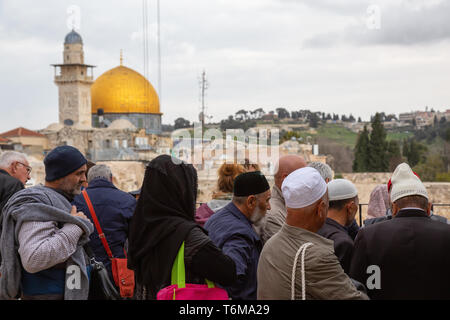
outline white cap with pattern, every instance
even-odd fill
[[[355,186],[351,181],[344,179],[336,179],[329,182],[328,187],[328,191],[329,201],[335,201],[347,199],[351,199],[357,196],[358,194],[357,190]]]
[[[413,172],[410,167],[407,163],[400,163],[395,170],[391,179],[392,185],[390,196],[392,203],[399,199],[407,196],[416,195],[422,196],[428,199],[428,195],[427,191],[425,187],[421,181]]]
[[[321,199],[327,190],[327,185],[317,170],[311,167],[304,167],[294,171],[285,178],[282,184],[282,191],[287,207],[292,208],[303,208],[312,204]]]

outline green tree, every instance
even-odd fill
[[[279,120],[280,119],[288,118],[290,117],[290,113],[284,108],[276,108],[276,112],[277,112]]]
[[[260,119],[265,113],[265,112],[262,108],[258,108],[254,110],[253,113],[254,114],[256,119]]]
[[[320,119],[316,113],[312,113],[309,118],[309,124],[311,128],[317,128],[318,126],[318,124]]]
[[[427,158],[425,162],[420,163],[413,167],[413,169],[420,177],[422,181],[428,181],[430,182],[435,181],[439,178],[442,179],[442,173],[446,172],[445,166],[441,156],[438,154],[433,154]]]
[[[409,147],[409,143],[407,139],[403,139],[403,145],[402,150],[403,158],[404,156],[407,160],[409,157],[409,152],[410,154]]]
[[[191,125],[189,121],[181,117],[178,117],[174,122],[174,129],[186,128],[191,127]]]
[[[247,116],[248,112],[247,110],[242,109],[238,111],[235,114],[235,118],[236,120],[245,121],[247,120]]]
[[[370,135],[369,150],[369,164],[368,169],[372,172],[386,172],[389,168],[389,162],[387,148],[386,133],[383,125],[381,122],[381,117],[379,113],[377,113],[373,119],[372,124],[372,131]]]
[[[363,172],[368,171],[369,159],[369,134],[366,126],[364,126],[364,130],[359,134],[355,148],[355,155],[353,165],[353,172]]]
[[[408,152],[406,156],[408,162],[411,167],[415,166],[421,162],[425,162],[426,158],[427,147],[423,144],[418,142],[414,139],[411,139],[408,144]]]
[[[393,172],[397,166],[403,162],[403,160],[400,149],[400,145],[397,140],[390,140],[388,144],[388,149],[387,149],[389,165],[389,172]]]

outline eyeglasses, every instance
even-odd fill
[[[32,170],[32,167],[25,165],[25,164],[18,161],[16,162],[22,165],[26,168],[28,174],[30,174]]]

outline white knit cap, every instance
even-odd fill
[[[330,181],[328,185],[328,191],[329,201],[336,201],[340,200],[349,199],[356,197],[358,194],[357,190],[354,184],[348,180],[344,179],[337,179]]]
[[[285,178],[282,184],[282,192],[287,207],[292,208],[303,208],[312,204],[321,199],[327,190],[327,185],[317,170],[311,167],[304,167],[294,171]]]
[[[428,199],[428,195],[427,191],[425,187],[421,181],[413,172],[410,167],[407,163],[402,163],[396,168],[391,179],[392,185],[390,197],[392,202],[394,202],[399,199],[406,196],[417,195],[423,196]]]

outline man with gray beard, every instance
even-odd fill
[[[253,224],[261,220],[265,215],[270,206],[270,187],[264,175],[259,171],[247,172],[237,176],[234,182],[232,202],[214,214],[205,224],[205,228],[209,233],[208,235],[215,245],[222,250],[224,254],[232,258],[236,265],[237,279],[233,285],[225,288],[228,292],[229,296],[234,300],[256,300],[257,286],[257,269],[259,257],[262,249],[262,243],[260,238],[253,227]]]
[[[0,250],[2,258],[0,285],[0,299],[12,299],[20,297],[24,300],[58,300],[67,299],[80,300],[87,299],[89,290],[89,283],[86,264],[87,260],[82,246],[89,241],[89,236],[93,230],[93,225],[82,212],[77,212],[76,207],[71,205],[74,196],[80,193],[82,184],[86,181],[86,159],[76,148],[69,146],[61,146],[52,150],[44,159],[45,171],[45,185],[40,185],[20,191],[13,195],[3,209],[3,223],[0,244]]]

